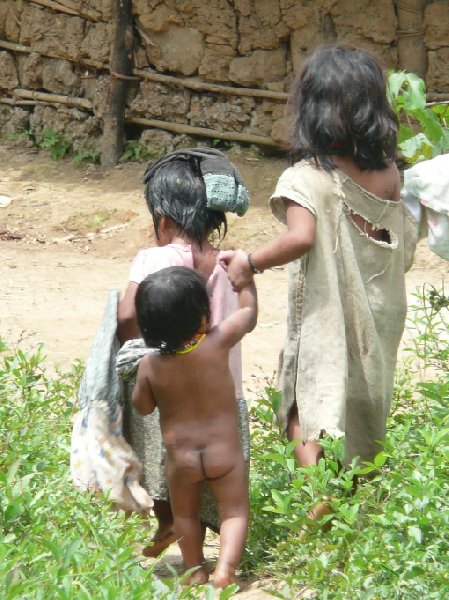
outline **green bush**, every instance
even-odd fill
[[[449,151],[449,105],[445,103],[426,103],[426,91],[424,81],[413,73],[397,72],[390,72],[388,79],[388,98],[399,119],[400,125],[398,135],[398,146],[407,162],[414,163],[440,155]]]
[[[280,399],[279,392],[267,387],[266,396],[252,407],[251,523],[243,564],[244,572],[270,577],[280,582],[273,593],[278,597],[290,600],[308,590],[317,599],[442,599],[449,597],[449,449],[448,296],[432,288],[417,293],[411,321],[414,335],[409,358],[398,370],[393,407],[383,451],[369,464],[341,471],[342,441],[324,439],[326,459],[314,468],[299,469],[294,458],[294,446],[279,433],[276,420]],[[153,568],[143,569],[134,546],[150,536],[139,516],[125,519],[122,514],[111,511],[105,499],[75,491],[70,480],[68,461],[73,403],[82,367],[77,362],[70,373],[59,373],[52,379],[45,374],[42,347],[33,354],[10,350],[0,342],[0,597],[5,600],[42,598],[83,599],[98,598],[213,599],[213,588],[183,587],[180,577],[158,579]],[[335,512],[319,524],[329,521],[329,531],[312,526],[306,514],[314,504],[325,497]],[[416,384],[417,368],[431,367],[433,379]],[[372,476],[353,489],[354,477]],[[231,587],[219,596],[223,600],[234,592]]]
[[[133,599],[174,600],[178,598],[190,599],[202,597],[212,599],[215,593],[210,585],[199,588],[182,586],[182,578],[175,576],[162,580],[153,575],[156,564],[146,570],[141,567],[141,559],[135,550],[135,543],[148,539],[150,533],[138,515],[125,519],[122,513],[113,512],[104,499],[76,491],[71,484],[68,464],[73,403],[80,375],[80,366],[77,362],[70,373],[58,373],[54,379],[49,379],[43,369],[43,352],[41,347],[33,354],[26,354],[19,350],[12,352],[0,341],[0,532],[0,596],[2,600],[27,599]],[[235,589],[231,586],[219,596],[225,600]]]
[[[251,490],[252,520],[245,567],[281,579],[285,586],[276,592],[279,598],[292,599],[308,588],[316,598],[344,599],[348,598],[379,599],[441,599],[449,597],[449,432],[449,374],[447,370],[447,341],[449,330],[445,316],[428,310],[431,301],[445,311],[445,295],[435,290],[435,294],[418,295],[413,320],[420,355],[413,349],[414,357],[399,369],[392,412],[383,451],[376,456],[374,463],[354,467],[346,471],[339,469],[342,446],[339,440],[325,439],[326,460],[313,468],[298,468],[294,460],[293,446],[272,429],[279,397],[271,390],[252,410],[253,417]],[[312,527],[306,513],[325,496],[335,514],[323,518],[319,526]],[[423,361],[423,352],[433,368],[434,380],[413,384],[414,361]],[[360,477],[361,483],[353,490],[354,476]],[[327,520],[331,526],[327,532],[322,527]]]

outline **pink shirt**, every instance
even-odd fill
[[[146,276],[169,266],[184,266],[193,268],[193,256],[190,244],[170,244],[165,246],[148,248],[139,252],[131,264],[129,280],[139,284]],[[217,263],[207,282],[211,311],[211,326],[218,324],[239,308],[238,294],[233,291],[225,270]],[[229,366],[235,382],[236,399],[243,399],[242,381],[241,342],[240,342],[231,349],[229,357]]]

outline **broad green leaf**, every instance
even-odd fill
[[[398,133],[398,145],[411,138],[414,137],[415,134],[411,128],[401,123],[400,122]]]
[[[235,584],[231,584],[233,585],[228,586],[223,590],[221,591],[219,596],[219,600],[228,600],[228,599],[239,591],[239,586]]]
[[[22,460],[22,458],[16,458],[11,464],[8,469],[7,476],[7,481],[10,485],[14,480],[17,472],[21,464]]]
[[[413,137],[404,141],[399,146],[401,149],[405,158],[411,162],[418,162],[430,158],[432,153],[432,144],[424,133],[420,133]]]
[[[374,461],[374,465],[379,468],[380,467],[382,467],[385,463],[387,459],[387,456],[385,452],[383,451],[381,451],[375,456]]]
[[[428,110],[420,110],[416,111],[415,115],[419,122],[424,132],[429,139],[434,143],[439,140],[442,136],[442,129],[438,119],[437,115],[431,111],[427,109]]]
[[[387,85],[387,94],[389,98],[390,102],[394,104],[397,100],[399,93],[407,79],[407,74],[401,70],[397,72],[390,72],[388,76]]]
[[[425,84],[423,80],[413,73],[409,73],[407,76],[407,89],[404,95],[404,109],[411,111],[416,111],[425,108],[426,99],[425,90]]]
[[[413,538],[416,542],[420,544],[422,541],[422,532],[420,528],[416,526],[410,526],[407,528],[407,532],[409,536],[409,537]]]

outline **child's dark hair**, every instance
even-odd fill
[[[215,229],[218,233],[219,239],[223,239],[227,232],[227,224],[225,212],[210,209],[206,207],[206,190],[204,182],[198,163],[198,159],[194,157],[187,158],[177,158],[161,166],[146,183],[145,192],[145,198],[154,222],[155,233],[158,238],[160,217],[164,215],[171,218],[187,236],[196,241],[200,246]]]
[[[398,121],[386,98],[386,82],[381,68],[375,59],[366,52],[338,45],[320,47],[305,63],[292,87],[289,103],[294,119],[291,135],[292,154],[295,161],[311,156],[327,170],[333,169],[332,154],[351,157],[361,170],[382,170],[396,157]]]
[[[139,284],[135,299],[138,324],[144,340],[148,347],[160,349],[164,353],[173,353],[187,340],[197,333],[204,316],[208,321],[210,317],[210,308],[205,279],[196,271],[187,267],[168,267],[149,275]]]

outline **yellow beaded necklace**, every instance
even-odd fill
[[[174,352],[179,355],[186,354],[198,347],[198,346],[203,340],[206,336],[205,332],[201,334],[198,333],[188,340],[181,345],[179,349]]]

